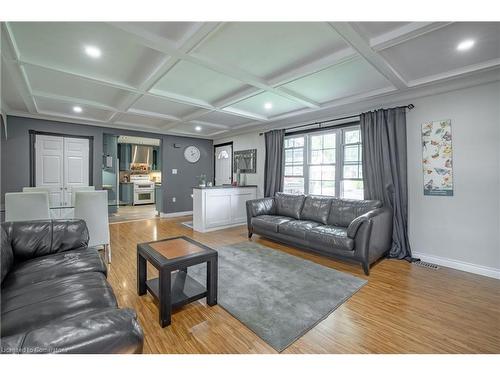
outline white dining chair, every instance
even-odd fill
[[[74,207],[75,205],[75,198],[76,192],[85,191],[95,191],[95,186],[81,186],[79,187],[73,187],[71,191],[72,191],[71,202],[71,206]]]
[[[105,252],[105,257],[108,263],[111,263],[111,253],[109,229],[108,214],[108,192],[103,190],[101,191],[79,191],[75,192],[75,200],[74,217],[77,219],[82,219],[86,222],[90,237],[88,247],[103,247]]]
[[[45,193],[49,194],[49,190],[48,188],[40,187],[23,187],[23,192],[47,192]]]
[[[33,192],[27,192],[5,193],[5,221],[19,221],[42,220],[50,219],[49,203],[48,192],[37,191]]]

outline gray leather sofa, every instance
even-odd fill
[[[112,289],[106,279],[107,268],[96,249],[87,248],[89,236],[85,222],[81,220],[55,221],[43,221],[2,223],[0,231],[1,237],[1,301],[0,344],[2,353],[141,353],[143,345],[143,332],[137,321],[135,311],[128,309],[119,309]]]
[[[392,238],[392,211],[382,206],[381,201],[369,200],[356,200],[344,199],[322,196],[310,196],[276,193],[275,197],[246,201],[248,233],[249,238],[255,233],[277,241],[332,257],[354,262],[361,264],[366,275],[369,275],[369,266],[391,249]]]

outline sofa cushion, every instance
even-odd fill
[[[106,266],[101,257],[96,249],[89,248],[85,248],[31,259],[27,261],[17,264],[11,271],[5,281],[4,287],[17,286],[22,286],[71,275],[73,274],[87,272],[99,272],[106,275],[107,271]]]
[[[272,215],[261,215],[256,217],[252,218],[251,223],[254,228],[265,230],[265,231],[278,232],[278,226],[289,221],[293,220],[292,218],[288,217]]]
[[[13,265],[14,259],[13,252],[7,235],[4,229],[0,227],[0,250],[1,254],[0,255],[1,259],[0,268],[0,284],[2,284],[5,278],[11,269]]]
[[[110,286],[101,272],[87,272],[40,282],[24,286],[13,286],[6,288],[2,288],[1,307],[2,336],[12,335],[41,327],[56,319],[69,318],[86,311],[111,307],[117,307],[116,299]]]
[[[328,217],[330,210],[332,199],[331,197],[319,196],[309,195],[311,196],[306,196],[302,210],[300,216],[301,220],[309,220],[319,222],[317,223],[327,224]]]
[[[302,209],[305,197],[304,195],[289,194],[277,192],[275,196],[276,214],[282,216],[300,219],[300,216]]]
[[[312,221],[296,220],[292,220],[279,225],[278,228],[278,232],[287,235],[298,238],[305,239],[306,232],[317,226],[322,224]]]
[[[2,337],[1,348],[3,353],[32,353],[35,348],[37,353],[66,353],[87,354],[120,353],[124,354],[141,353],[143,345],[143,335],[142,330],[136,320],[136,313],[130,309],[107,308],[83,313],[68,319],[57,319],[42,327],[14,335]]]
[[[347,236],[347,228],[327,225],[320,225],[322,226],[317,226],[306,232],[306,240],[311,243],[312,248],[316,244],[317,244],[333,248],[345,250],[349,251],[353,250],[354,246],[354,240],[348,237]]]
[[[335,198],[332,198],[332,202],[328,221],[328,225],[343,227],[348,227],[351,222],[357,217],[366,213],[367,212],[382,206],[381,202],[377,200],[359,200]]]
[[[74,249],[87,247],[89,239],[89,235],[85,221],[77,219],[71,220],[47,220],[3,223],[2,226],[7,233],[12,247],[15,259],[18,262],[33,258],[66,251]]]

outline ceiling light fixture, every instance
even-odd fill
[[[81,113],[82,112],[82,108],[79,106],[74,106],[73,109],[73,111],[77,113]]]
[[[461,42],[457,45],[457,50],[461,51],[465,51],[468,50],[474,46],[475,42],[475,41],[471,39],[468,39]]]
[[[197,126],[196,125],[195,130],[199,132],[200,131],[202,130],[201,126]]]
[[[271,102],[267,102],[264,104],[264,108],[267,110],[268,110],[272,109],[273,105]]]
[[[90,46],[85,46],[85,53],[91,57],[93,58],[97,58],[101,57],[101,50],[98,48],[94,46],[92,46],[88,45]]]

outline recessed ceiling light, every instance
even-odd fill
[[[101,50],[98,48],[94,46],[92,46],[88,45],[90,46],[85,46],[85,50],[86,54],[93,58],[99,58],[101,55]]]
[[[195,130],[199,132],[200,131],[202,130],[201,126],[197,126],[196,125]]]
[[[82,112],[82,108],[79,106],[74,106],[73,109],[73,111],[77,113],[81,113]]]
[[[457,50],[462,51],[468,50],[469,49],[473,47],[475,43],[475,41],[471,39],[468,39],[461,42],[457,45]]]
[[[264,108],[268,110],[271,109],[272,109],[273,105],[271,102],[267,102],[264,104]]]

